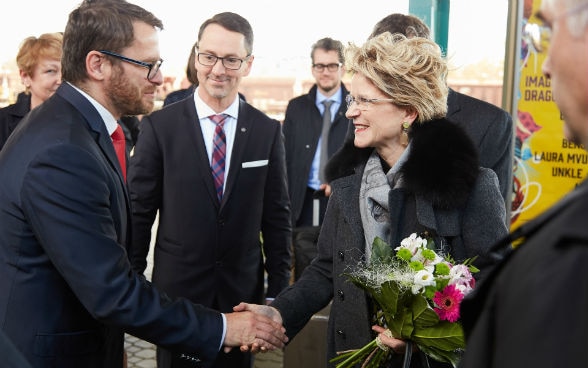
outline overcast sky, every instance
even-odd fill
[[[163,70],[166,75],[183,75],[190,47],[196,39],[199,26],[204,20],[221,11],[232,11],[240,14],[250,21],[255,35],[254,50],[255,60],[252,75],[262,74],[270,70],[299,71],[292,64],[292,59],[300,59],[309,64],[309,48],[314,41],[327,36],[346,42],[361,43],[366,39],[375,23],[387,14],[396,12],[407,13],[409,0],[368,0],[348,2],[339,2],[308,0],[285,1],[265,0],[230,0],[202,2],[191,0],[130,0],[152,12],[164,22],[164,28],[160,38],[161,55],[164,60]],[[504,52],[504,28],[506,24],[508,0],[451,0],[451,20],[449,40],[449,55],[456,64],[461,65],[487,58],[501,59]],[[0,46],[0,66],[14,59],[21,41],[26,37],[47,32],[63,31],[69,12],[79,4],[80,0],[10,0],[9,13],[2,11],[4,19],[0,23],[0,31],[2,42]]]

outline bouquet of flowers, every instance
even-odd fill
[[[456,264],[449,256],[436,253],[434,241],[425,234],[422,237],[414,233],[402,241],[399,247],[393,250],[386,242],[379,238],[374,239],[370,263],[347,273],[348,278],[356,285],[364,290],[373,298],[376,309],[376,322],[389,330],[394,337],[412,342],[429,357],[438,361],[450,363],[456,367],[465,344],[463,332],[459,319],[459,305],[464,296],[471,291],[475,283],[472,273],[479,272],[472,264],[473,259],[469,259],[461,264]],[[389,350],[376,338],[361,349],[345,352],[331,360],[337,363],[337,368],[346,368],[362,362],[362,367],[377,367],[388,358]]]

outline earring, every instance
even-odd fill
[[[409,141],[408,131],[410,127],[410,123],[408,122],[403,122],[402,124],[401,131],[400,142],[403,147],[405,147],[408,145]]]

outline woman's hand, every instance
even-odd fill
[[[406,342],[403,340],[395,338],[392,334],[390,330],[377,325],[373,325],[371,329],[378,333],[378,335],[376,338],[376,344],[381,348],[388,348],[392,349],[395,353],[400,354],[404,354],[406,350]],[[416,350],[416,346],[413,344],[413,351]]]

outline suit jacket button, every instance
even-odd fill
[[[344,258],[344,253],[343,251],[339,251],[338,254],[341,261],[344,261],[345,257]]]
[[[337,293],[339,297],[339,298],[342,302],[344,299],[344,292],[342,290],[338,290]]]
[[[345,339],[345,337],[346,337],[344,332],[342,330],[338,330],[336,331],[337,335],[339,335],[341,338]]]

